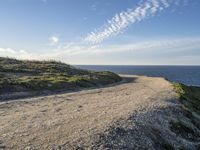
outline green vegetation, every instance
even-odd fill
[[[177,134],[176,135],[181,137],[189,141],[194,142],[199,142],[200,140],[200,135],[199,131],[200,127],[200,116],[199,118],[200,112],[200,87],[191,86],[187,86],[183,84],[178,83],[174,83],[174,86],[176,91],[179,95],[180,102],[184,105],[181,107],[182,113],[184,117],[182,119],[181,117],[179,118],[175,121],[170,122],[170,130]],[[187,149],[183,147],[182,149]]]
[[[200,135],[190,124],[185,121],[181,120],[179,120],[175,122],[171,122],[171,126],[170,127],[171,131],[175,132],[178,136],[182,136],[181,137],[190,141],[193,141],[198,142],[200,139]]]
[[[154,143],[155,147],[160,149],[167,150],[174,150],[174,146],[170,143],[162,136],[161,131],[155,128],[151,128],[150,130],[152,131],[150,132],[149,136]]]
[[[180,96],[180,100],[184,105],[184,106],[192,111],[194,111],[198,114],[200,114],[200,87],[191,86],[187,86],[183,84],[177,83],[175,83],[174,86],[177,92]]]
[[[86,70],[78,69],[65,63],[53,61],[36,61],[20,60],[8,58],[4,58],[0,57],[0,93],[28,91],[39,91],[48,90],[52,91],[59,90],[70,90],[77,89],[81,87],[92,87],[104,85],[114,83],[120,81],[121,79],[119,76],[111,72],[106,71],[98,72]]]

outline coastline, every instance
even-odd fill
[[[138,75],[145,75],[151,77],[163,77],[175,82],[180,83],[182,83],[189,86],[196,86],[200,87],[200,82],[199,78],[200,74],[199,69],[200,71],[200,66],[168,66],[164,65],[156,66],[147,65],[149,66],[135,65],[137,66],[131,65],[122,65],[124,66],[116,65],[108,65],[110,66],[105,65],[101,65],[97,66],[93,65],[89,66],[85,65],[87,66],[80,66],[78,67],[83,69],[100,70],[108,70],[116,73],[120,73]]]

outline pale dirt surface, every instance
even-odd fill
[[[170,131],[168,126],[169,120],[175,118],[179,112],[179,108],[180,104],[176,101],[177,95],[174,91],[171,83],[162,78],[156,78],[139,76],[125,76],[130,82],[108,87],[71,93],[40,97],[0,103],[0,149],[75,149],[79,148],[88,149],[138,149],[143,148],[156,149],[159,145],[159,143],[155,143],[156,140],[160,141],[160,134],[165,134],[172,139],[171,143],[174,145],[181,144],[181,139],[172,140],[177,136]],[[151,135],[151,131],[157,133],[158,131],[158,135]],[[189,146],[192,144],[186,142]]]

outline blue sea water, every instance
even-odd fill
[[[163,77],[171,81],[176,82],[183,83],[187,85],[189,85],[200,86],[200,66],[113,66],[109,65],[104,66],[90,65],[77,65],[76,67],[83,69],[95,70],[100,71],[111,71],[120,74],[140,75],[144,75],[154,77]]]

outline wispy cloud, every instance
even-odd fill
[[[141,53],[145,51],[145,52],[162,53],[171,53],[176,52],[191,51],[195,50],[200,49],[200,44],[199,46],[200,41],[200,38],[183,38],[181,39],[171,39],[155,40],[139,42],[126,44],[122,44],[105,46],[104,48],[96,48],[94,51],[94,53],[99,54],[104,53],[104,54],[113,53],[117,53],[134,52],[141,52]]]
[[[93,43],[99,43],[105,40],[106,39],[111,37],[120,33],[130,25],[141,21],[150,16],[152,16],[159,12],[160,11],[169,7],[171,2],[172,1],[166,0],[147,0],[146,2],[139,4],[136,8],[132,9],[128,9],[119,13],[116,14],[112,19],[108,20],[106,24],[98,29],[88,34],[84,39],[85,41]]]
[[[23,50],[16,50],[9,48],[0,48],[1,57],[2,56],[16,57],[22,59],[57,59],[66,60],[66,58],[68,58],[72,59],[72,58],[76,59],[76,57],[81,57],[86,55],[91,57],[92,58],[98,54],[99,55],[103,54],[102,55],[127,53],[131,52],[131,54],[138,53],[158,53],[158,52],[162,54],[165,53],[170,53],[172,54],[176,52],[177,53],[182,55],[183,53],[188,52],[193,52],[191,51],[200,49],[200,38],[189,38],[185,39],[171,39],[159,40],[140,42],[127,44],[113,45],[103,46],[97,45],[89,46],[85,45],[81,45],[77,46],[77,45],[73,43],[69,43],[64,46],[63,44],[60,49],[52,50],[50,51],[52,52],[44,53],[39,53],[30,52]]]
[[[98,10],[97,9],[97,7],[99,3],[98,2],[94,2],[91,6],[91,10],[94,11]]]
[[[22,59],[37,59],[41,58],[39,57],[40,55],[36,53],[32,53],[28,52],[25,50],[19,50],[8,48],[0,48],[0,51],[1,57],[10,57]]]
[[[55,36],[53,36],[49,38],[50,44],[50,45],[54,45],[58,44],[59,40],[59,38]]]

